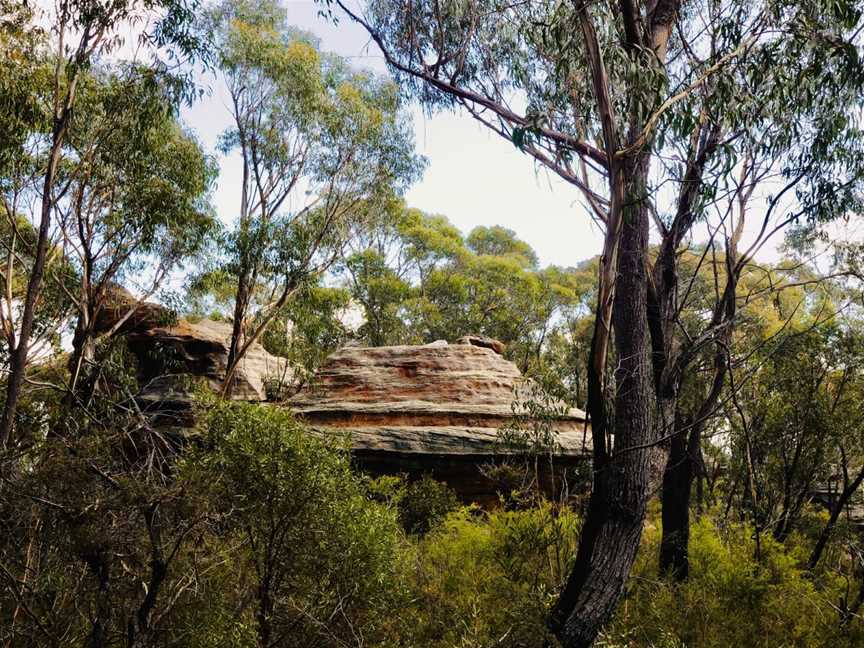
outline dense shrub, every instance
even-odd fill
[[[760,537],[760,560],[756,559],[754,529],[741,523],[718,526],[710,516],[703,516],[693,524],[690,542],[691,577],[685,583],[675,584],[659,578],[656,563],[660,539],[660,525],[649,523],[645,530],[639,555],[625,598],[601,645],[608,646],[695,646],[708,648],[782,646],[811,647],[864,645],[864,628],[858,619],[845,628],[840,626],[836,605],[845,586],[838,575],[825,572],[811,576],[803,568],[811,544],[800,536],[794,536],[781,546],[768,534]]]
[[[482,513],[472,508],[464,508],[449,515],[443,524],[415,543],[415,567],[411,577],[411,605],[403,611],[399,645],[412,646],[469,647],[478,646],[542,646],[545,637],[544,622],[545,613],[566,573],[573,554],[578,525],[575,516],[568,512],[556,512],[548,504],[534,510]]]
[[[638,560],[616,618],[597,644],[606,648],[759,647],[850,647],[864,645],[864,625],[859,618],[841,627],[836,604],[846,592],[846,581],[829,569],[813,575],[803,569],[812,539],[794,535],[784,546],[769,537],[760,537],[760,560],[755,559],[755,542],[751,527],[736,522],[720,527],[709,514],[694,522],[691,543],[691,577],[687,583],[675,584],[658,576],[656,562],[660,538],[658,511],[653,510],[644,534]],[[399,645],[449,648],[540,647],[546,642],[545,615],[567,573],[575,548],[579,523],[575,515],[545,505],[532,510],[484,513],[468,508],[449,515],[443,524],[415,543],[415,566],[410,585],[412,601],[399,624]]]
[[[428,476],[411,482],[404,488],[404,492],[398,502],[398,510],[399,520],[406,532],[421,535],[426,533],[440,525],[449,514],[459,508],[459,502],[455,492],[445,484],[439,482]]]
[[[229,646],[428,648],[541,648],[548,639],[544,621],[575,556],[580,520],[571,509],[543,502],[532,508],[490,511],[456,506],[453,491],[429,478],[409,482],[396,476],[371,480],[352,470],[347,450],[313,435],[287,412],[275,407],[211,402],[203,409],[197,437],[188,435],[168,447],[169,437],[114,418],[110,426],[82,426],[80,434],[48,439],[28,450],[26,469],[9,475],[0,492],[0,639],[12,646],[93,645],[97,630],[105,645],[216,647]],[[806,513],[798,530],[781,543],[762,533],[757,560],[753,528],[711,510],[693,522],[690,549],[690,580],[678,585],[658,576],[659,515],[656,504],[651,510],[636,565],[616,617],[597,644],[605,648],[847,647],[864,645],[864,625],[858,617],[842,625],[838,608],[858,594],[847,546],[856,537],[852,529],[840,528],[816,573],[803,569],[825,516]]]
[[[187,458],[183,466],[189,480],[206,493],[219,515],[212,542],[219,544],[233,567],[227,572],[221,569],[209,588],[222,597],[226,591],[236,598],[227,602],[237,621],[226,621],[226,610],[208,610],[208,619],[193,619],[211,626],[211,645],[235,645],[257,636],[260,645],[330,646],[355,645],[362,639],[371,644],[398,597],[402,542],[394,510],[369,498],[362,479],[352,472],[347,452],[314,437],[283,409],[251,405],[219,404],[208,413],[204,429],[207,448]]]
[[[395,509],[400,525],[405,532],[411,535],[422,535],[439,526],[446,518],[448,514],[460,508],[460,503],[455,491],[444,483],[436,480],[427,474],[418,479],[410,480],[406,474],[381,476],[367,481],[368,492],[374,499]]]

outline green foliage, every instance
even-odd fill
[[[398,593],[395,578],[400,565],[400,538],[394,511],[370,500],[361,481],[351,472],[348,454],[313,436],[284,410],[252,405],[216,404],[208,408],[202,431],[207,449],[187,456],[180,470],[199,492],[203,492],[219,516],[219,542],[225,547],[237,547],[231,554],[235,572],[244,574],[238,601],[252,600],[236,623],[254,623],[261,646],[289,632],[295,645],[339,645],[357,633],[371,638],[384,621],[384,611]],[[237,626],[230,633],[241,632]]]
[[[802,243],[813,235],[815,226],[860,208],[859,176],[863,161],[859,117],[864,76],[860,41],[861,8],[854,1],[725,3],[719,7],[707,2],[684,3],[677,12],[677,26],[668,40],[658,33],[658,50],[624,27],[622,13],[614,3],[594,3],[586,14],[595,32],[604,67],[602,99],[586,69],[590,66],[585,37],[579,28],[581,7],[558,3],[506,6],[492,2],[424,1],[407,4],[386,0],[375,0],[366,7],[363,17],[393,61],[394,73],[404,91],[431,110],[460,106],[468,95],[481,98],[474,106],[492,107],[502,121],[491,126],[496,132],[591,196],[573,162],[579,157],[592,168],[597,158],[573,149],[572,140],[605,150],[602,109],[608,95],[610,123],[621,143],[633,126],[646,137],[637,148],[657,158],[651,163],[655,177],[645,188],[661,221],[668,225],[676,214],[676,205],[662,188],[670,183],[685,185],[686,152],[695,134],[705,134],[707,125],[717,125],[726,136],[736,134],[711,153],[711,180],[700,187],[693,208],[701,215],[733,187],[744,159],[773,166],[779,175],[797,188],[786,225],[796,224],[795,239]],[[666,18],[636,5],[636,23]],[[606,174],[600,170],[596,177],[601,196],[607,193]],[[448,79],[447,85],[432,82],[432,78]],[[346,3],[324,0],[326,6]],[[664,165],[667,155],[677,162]],[[523,106],[515,116],[512,106]]]
[[[499,512],[484,514],[472,509],[464,509],[450,515],[442,526],[423,537],[417,545],[417,571],[411,582],[411,604],[402,612],[400,645],[471,648],[492,645],[541,647],[546,636],[544,620],[546,611],[563,579],[574,549],[578,521],[572,513],[555,510],[547,505],[534,510],[521,512]]]
[[[518,239],[513,231],[499,226],[487,227],[480,226],[473,229],[469,234],[466,240],[468,247],[476,254],[480,255],[521,257],[522,262],[529,267],[536,268],[538,264],[537,256],[533,249],[526,243]]]
[[[245,168],[238,226],[226,239],[223,251],[212,260],[211,275],[236,278],[246,272],[259,278],[251,293],[266,303],[274,287],[286,281],[294,287],[304,281],[314,282],[331,263],[351,224],[404,190],[422,168],[422,160],[413,153],[413,134],[392,82],[352,69],[343,59],[319,51],[315,38],[287,26],[285,9],[274,2],[263,3],[227,0],[210,8],[201,18],[200,30],[215,43],[220,70],[232,96],[232,126],[221,135],[220,150],[225,154],[239,150]],[[214,286],[204,280],[196,285],[201,293]]]
[[[320,288],[323,276],[341,255],[346,240],[357,225],[392,203],[421,172],[424,160],[414,153],[412,127],[394,85],[387,79],[352,69],[343,58],[321,52],[315,39],[288,26],[286,9],[274,1],[225,0],[208,8],[199,19],[199,31],[215,43],[219,72],[230,96],[231,126],[221,135],[219,147],[223,154],[239,153],[242,168],[237,222],[191,280],[193,307],[222,308],[219,316],[234,322],[224,388],[230,391],[232,373],[253,340],[260,338],[278,317],[284,320],[279,328],[289,329],[288,317],[302,316],[305,307],[290,304]],[[325,336],[331,344],[341,338],[332,316],[334,310],[321,303],[323,310],[314,316],[330,330],[307,331],[296,339]],[[302,379],[331,347],[329,343],[297,368]],[[297,349],[282,348],[295,361]]]
[[[273,354],[287,359],[292,370],[291,376],[276,377],[273,386],[273,397],[289,395],[309,380],[314,372],[332,352],[344,344],[349,334],[341,319],[349,306],[349,294],[343,289],[318,286],[305,286],[296,298],[288,302],[281,312],[262,336],[261,341],[266,350]]]
[[[179,105],[195,94],[188,64],[205,56],[204,44],[190,33],[191,4],[185,0],[71,2],[33,12],[26,3],[15,8],[4,1],[0,37],[3,59],[11,64],[0,75],[0,131],[0,180],[3,246],[9,256],[4,271],[6,305],[1,319],[6,357],[16,350],[23,352],[12,365],[5,421],[14,419],[26,357],[57,350],[59,333],[76,319],[70,392],[78,388],[83,356],[92,361],[96,322],[107,298],[121,280],[150,297],[168,273],[200,248],[201,241],[214,228],[206,197],[215,170],[194,139],[183,131],[176,118]],[[109,60],[123,43],[124,31],[134,26],[139,33],[135,61]],[[68,312],[77,307],[77,319]],[[26,282],[27,291],[16,290]]]
[[[342,265],[352,296],[362,308],[365,322],[357,334],[366,344],[378,345],[431,342],[440,339],[454,340],[468,333],[491,336],[508,345],[507,355],[526,370],[538,364],[547,337],[570,317],[583,312],[591,289],[590,273],[581,269],[550,267],[539,270],[535,252],[509,230],[498,227],[474,229],[466,239],[444,216],[434,216],[401,207],[370,223],[357,239],[357,248]]]
[[[754,559],[755,545],[752,527],[740,524],[716,525],[708,515],[699,519],[693,526],[690,545],[691,577],[682,585],[659,580],[654,559],[660,540],[659,528],[652,524],[647,525],[630,588],[615,620],[599,646],[692,646],[709,647],[742,646],[856,646],[864,637],[864,627],[859,620],[849,627],[841,628],[833,605],[841,595],[845,583],[835,574],[826,573],[816,582],[801,567],[807,549],[799,544],[803,539],[794,537],[785,547],[768,538],[762,540],[761,562]]]
[[[358,336],[372,346],[379,346],[410,342],[410,330],[404,318],[405,302],[414,294],[411,285],[399,277],[396,272],[386,265],[386,261],[380,253],[371,249],[351,255],[345,262],[345,267],[351,278],[351,297],[362,307],[365,321],[357,331]]]
[[[810,495],[831,483],[845,485],[857,474],[861,463],[862,434],[857,422],[861,405],[861,320],[854,308],[841,316],[834,303],[843,297],[842,287],[828,282],[813,283],[809,272],[792,265],[764,278],[762,270],[754,270],[747,289],[751,295],[765,290],[765,283],[788,283],[792,287],[748,306],[741,323],[741,337],[736,342],[742,359],[732,375],[738,386],[735,400],[720,425],[728,437],[726,469],[730,472],[727,497],[738,498],[753,525],[782,541],[797,525]]]
[[[209,202],[209,191],[217,171],[213,160],[205,156],[195,138],[183,129],[174,116],[178,106],[170,100],[170,94],[159,78],[146,68],[130,66],[113,69],[94,69],[79,81],[77,116],[68,135],[68,157],[61,167],[59,181],[68,184],[71,199],[66,218],[59,219],[67,236],[79,246],[66,252],[95,291],[112,282],[149,287],[143,276],[163,274],[202,251],[203,245],[216,228]]]
[[[121,346],[104,355],[98,380],[107,388],[89,402],[86,411],[69,412],[62,393],[49,392],[34,406],[25,406],[18,416],[23,449],[17,457],[19,470],[8,470],[14,456],[3,456],[4,486],[0,492],[1,517],[4,521],[0,553],[4,567],[0,597],[0,625],[13,645],[99,644],[121,635],[133,642],[153,643],[170,636],[171,602],[184,604],[190,583],[186,575],[193,569],[194,537],[203,530],[207,509],[197,493],[187,491],[182,481],[166,478],[178,447],[176,437],[166,430],[158,433],[140,424],[131,395],[135,385],[134,362]],[[43,368],[40,378],[57,380],[49,368]],[[153,619],[165,615],[165,626]]]
[[[134,381],[128,356],[113,354],[100,383],[115,385],[113,396],[94,402],[87,418],[70,425],[64,416],[33,419],[33,428],[63,432],[31,444],[22,462],[28,469],[8,476],[0,493],[0,618],[5,638],[51,646],[53,636],[78,644],[90,640],[98,622],[106,637],[125,637],[132,627],[141,646],[342,646],[360,636],[368,646],[432,648],[540,648],[548,638],[544,621],[574,557],[581,521],[571,509],[542,502],[530,509],[511,511],[456,507],[452,492],[428,477],[408,484],[400,478],[367,479],[353,472],[346,450],[311,433],[284,410],[268,406],[204,401],[197,435],[184,438],[138,428],[136,415],[119,398]],[[857,646],[864,638],[864,626],[858,617],[840,625],[835,604],[847,605],[858,592],[845,579],[852,559],[842,542],[833,543],[824,567],[809,573],[803,566],[824,516],[810,516],[781,544],[763,534],[758,545],[751,525],[724,520],[721,509],[712,509],[694,523],[690,550],[691,576],[685,584],[672,583],[658,577],[655,560],[660,534],[657,510],[650,513],[635,569],[619,612],[598,645],[611,648],[677,646]],[[138,617],[149,591],[156,593],[145,624]],[[60,398],[44,403],[49,412],[63,412]]]
[[[62,336],[73,306],[68,290],[75,285],[78,275],[73,264],[63,256],[60,249],[55,248],[47,263],[49,271],[56,280],[44,287],[45,298],[37,305],[33,332],[34,346],[44,353],[60,353],[62,348]],[[20,213],[14,220],[7,215],[4,207],[0,204],[0,244],[6,249],[13,248],[21,251],[16,254],[17,264],[13,264],[11,271],[4,272],[0,284],[4,293],[11,296],[13,300],[23,300],[34,259],[32,254],[37,237],[37,232],[30,222]],[[8,367],[9,357],[9,344],[2,344],[0,348],[0,366]],[[12,324],[4,312],[0,317],[8,342],[8,331]]]
[[[597,645],[609,648],[764,646],[857,646],[864,637],[864,626],[858,618],[841,627],[833,604],[847,595],[845,580],[833,571],[820,572],[815,579],[802,568],[810,540],[796,535],[784,546],[769,539],[763,543],[761,561],[754,559],[755,544],[752,527],[738,523],[716,524],[712,515],[703,516],[694,524],[691,545],[691,580],[680,585],[663,580],[657,575],[656,558],[660,537],[656,511],[649,517],[634,571],[618,614]],[[451,514],[443,524],[416,542],[416,570],[409,583],[411,604],[402,609],[397,645],[479,648],[491,645],[540,648],[546,639],[545,614],[565,576],[574,553],[579,521],[571,512],[552,509],[548,504],[532,510],[484,513],[469,508]]]
[[[517,387],[511,407],[512,414],[508,422],[497,429],[497,441],[504,456],[484,467],[483,471],[486,476],[498,482],[498,490],[505,505],[512,507],[535,506],[546,499],[572,503],[574,497],[591,480],[588,475],[580,473],[591,468],[587,465],[563,467],[556,459],[561,449],[558,441],[561,419],[569,414],[571,406],[567,401],[558,399],[553,392],[545,390],[542,384],[533,380]],[[585,449],[591,441],[585,436]]]
[[[137,283],[194,262],[190,300],[198,314],[236,320],[295,368],[289,394],[350,334],[341,320],[355,302],[366,316],[357,336],[369,344],[418,343],[476,333],[498,338],[540,389],[524,393],[502,441],[521,452],[499,472],[532,480],[537,492],[508,511],[459,507],[454,492],[433,480],[368,479],[353,471],[347,448],[308,429],[283,409],[204,400],[194,431],[160,427],[142,409],[136,363],[124,346],[94,339],[87,390],[76,390],[61,355],[32,365],[16,420],[16,445],[0,454],[0,642],[11,645],[247,646],[536,647],[546,645],[545,619],[575,558],[580,521],[573,509],[543,501],[539,468],[556,447],[555,418],[566,404],[584,403],[597,259],[574,268],[542,267],[530,246],[504,227],[478,227],[465,236],[444,217],[406,208],[400,197],[422,169],[398,86],[321,51],[315,38],[288,26],[286,10],[275,1],[227,0],[202,11],[186,0],[68,1],[51,30],[38,28],[29,5],[0,0],[0,238],[9,260],[3,272],[2,332],[13,348],[16,311],[31,276],[47,156],[67,97],[69,108],[52,195],[47,272],[38,300],[35,340],[58,350],[60,334],[77,299],[76,353],[114,282]],[[705,429],[719,441],[703,452],[712,508],[693,524],[688,582],[661,581],[654,564],[661,533],[652,510],[622,607],[601,646],[848,646],[863,644],[861,532],[841,517],[816,568],[804,568],[829,516],[807,501],[822,481],[846,486],[862,466],[864,387],[859,310],[835,317],[845,286],[810,287],[817,274],[795,260],[774,268],[742,267],[723,410]],[[655,159],[635,190],[647,194],[661,235],[686,206],[694,219],[749,209],[741,188],[769,179],[759,198],[769,231],[793,225],[792,244],[806,249],[824,224],[862,209],[861,9],[850,0],[682,4],[667,53],[621,43],[620,8],[605,2],[589,6],[608,81],[613,127],[636,134],[654,114],[638,152]],[[522,117],[499,112],[501,135],[575,183],[603,186],[602,152],[577,160],[579,148],[601,138],[596,83],[587,70],[577,7],[568,3],[372,2],[368,13],[385,46],[410,66],[421,61],[438,82],[435,88],[398,75],[427,108],[456,105],[443,81],[527,110]],[[727,214],[707,246],[690,245],[691,228],[672,247],[679,284],[687,287],[674,323],[693,350],[692,368],[680,377],[677,416],[702,403],[718,338],[704,337],[727,261],[733,260]],[[216,168],[177,117],[179,106],[196,94],[185,62],[206,56],[206,41],[231,97],[232,124],[219,141],[222,154],[240,152],[244,172],[237,226],[217,239],[206,196]],[[666,200],[670,184],[688,188],[687,169],[715,126],[721,138],[691,204]],[[127,25],[145,25],[140,43],[152,59],[109,63]],[[155,348],[152,372],[169,372],[175,359]],[[598,214],[608,201],[602,188],[583,193]],[[348,247],[339,288],[326,275]]]
[[[18,3],[13,0],[1,0],[0,5],[0,55],[5,63],[0,71],[0,191],[5,192],[9,190],[15,177],[25,172],[20,167],[27,164],[20,154],[26,140],[32,132],[44,129],[47,124],[47,115],[39,100],[40,96],[34,90],[42,85],[46,76],[44,68],[39,65],[39,48],[43,43],[44,33],[32,27],[32,9],[25,4]]]
[[[420,478],[406,483],[403,477],[380,477],[370,482],[370,490],[377,498],[382,498],[397,510],[399,522],[406,533],[414,535],[423,535],[440,526],[448,515],[459,508],[459,501],[454,491],[445,484],[434,479],[428,475],[424,475]]]

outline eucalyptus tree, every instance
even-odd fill
[[[32,268],[38,233],[25,216],[32,196],[30,190],[38,178],[39,166],[34,154],[38,147],[32,137],[32,133],[46,130],[47,118],[43,106],[46,73],[40,59],[45,42],[45,33],[34,25],[34,9],[7,0],[0,4],[0,57],[5,63],[0,70],[0,219],[0,238],[4,257],[2,294],[3,304],[0,315],[4,343],[0,352],[4,373],[8,372],[16,344],[16,322],[27,288],[27,278]],[[52,293],[35,314],[30,343],[33,355],[42,354],[60,343],[52,334],[62,323],[68,308],[67,302]]]
[[[454,340],[471,333],[497,338],[507,346],[505,354],[527,372],[535,369],[545,349],[546,338],[564,317],[579,309],[589,281],[577,269],[554,267],[539,268],[535,251],[510,230],[500,227],[478,227],[465,236],[443,216],[425,214],[415,209],[402,208],[378,219],[352,240],[352,250],[341,267],[354,300],[362,307],[365,321],[357,332],[365,342],[374,345],[425,343],[441,339]]]
[[[215,170],[213,162],[205,156],[196,140],[183,130],[176,117],[177,103],[159,77],[149,70],[132,65],[113,69],[96,68],[83,76],[79,84],[78,118],[72,123],[67,136],[68,159],[59,167],[57,183],[60,197],[53,203],[64,256],[76,275],[77,285],[69,288],[69,298],[75,306],[77,316],[70,360],[70,393],[75,395],[80,379],[89,374],[95,360],[96,342],[113,337],[142,304],[163,287],[168,275],[199,252],[216,226],[208,201],[208,192]],[[139,293],[121,308],[116,291],[119,284]],[[104,318],[107,306],[117,309],[112,318]]]
[[[731,456],[728,502],[739,501],[741,515],[753,525],[756,542],[756,559],[760,559],[762,534],[771,533],[777,541],[784,542],[796,523],[816,483],[826,478],[829,461],[828,450],[832,443],[831,406],[825,387],[832,370],[830,339],[836,335],[828,318],[814,327],[797,316],[777,337],[777,344],[756,343],[751,349],[746,361],[740,361],[731,373],[735,389],[727,403]]]
[[[43,118],[36,96],[31,87],[38,74],[38,54],[45,35],[33,26],[33,9],[27,5],[8,0],[1,0],[0,5],[0,53],[6,63],[0,71],[0,182],[3,189],[2,194],[5,209],[10,212],[14,211],[10,204],[11,196],[7,195],[12,179],[17,175],[15,168],[20,161],[19,152],[28,135]]]
[[[3,189],[5,195],[26,193],[30,195],[28,219],[34,223],[38,234],[31,255],[33,260],[27,269],[27,285],[14,333],[9,339],[10,371],[6,386],[6,398],[0,421],[0,446],[6,446],[10,437],[31,351],[30,344],[37,307],[43,292],[43,279],[52,241],[52,216],[58,193],[56,183],[69,131],[74,119],[79,84],[87,69],[100,58],[116,52],[124,45],[123,33],[131,27],[140,30],[137,56],[147,57],[146,66],[171,79],[174,90],[187,99],[193,92],[187,75],[179,71],[182,64],[202,55],[205,49],[191,28],[195,2],[188,0],[61,0],[44,16],[37,16],[24,9],[24,16],[15,11],[5,27],[38,35],[29,56],[11,58],[13,70],[25,70],[38,63],[38,76],[47,78],[47,91],[24,103],[38,113],[25,129],[26,134],[16,139],[17,145],[3,151],[4,162],[15,160],[14,169],[21,171]],[[36,21],[49,23],[50,28],[43,38]],[[2,107],[5,112],[11,106],[4,101]],[[0,122],[6,124],[10,119],[5,115]],[[15,73],[3,77],[15,78]]]
[[[486,227],[478,226],[469,233],[466,243],[471,250],[480,255],[509,256],[521,256],[524,260],[524,265],[535,269],[538,265],[538,259],[535,251],[526,243],[518,239],[512,230],[499,226]]]
[[[830,399],[831,426],[834,432],[830,439],[833,443],[829,451],[834,475],[829,473],[829,479],[835,480],[838,485],[837,491],[833,493],[829,508],[829,516],[820,532],[807,563],[808,569],[815,570],[837,530],[840,519],[859,494],[864,478],[864,385],[862,333],[859,321],[856,326],[850,327],[842,337],[838,355],[840,362],[835,363],[824,388]],[[864,602],[864,582],[860,582],[862,592],[859,596],[859,604]],[[856,556],[860,563],[861,555]]]
[[[418,174],[421,164],[413,152],[413,133],[393,83],[352,69],[340,58],[320,53],[313,39],[288,27],[285,11],[278,3],[229,0],[208,11],[204,29],[212,37],[218,52],[218,65],[229,95],[232,126],[222,135],[222,152],[239,151],[242,169],[237,226],[233,235],[229,274],[236,278],[232,333],[223,392],[230,393],[233,373],[249,346],[259,338],[283,306],[309,280],[319,276],[337,259],[351,220],[360,219],[401,191]]]
[[[549,619],[550,628],[567,647],[589,645],[616,608],[637,549],[648,500],[665,469],[670,451],[699,426],[677,429],[675,412],[680,383],[698,349],[715,349],[716,373],[695,420],[713,410],[726,375],[723,355],[735,317],[736,280],[749,260],[770,237],[789,226],[821,223],[855,207],[861,175],[861,143],[856,123],[861,98],[860,11],[855,2],[683,2],[672,0],[597,2],[539,2],[371,0],[363,13],[342,0],[333,3],[366,28],[405,90],[431,108],[461,108],[578,190],[588,213],[605,231],[598,276],[597,303],[588,377],[588,407],[593,433],[594,485],[573,571]],[[688,297],[687,284],[679,279],[679,251],[697,237],[709,238],[708,250],[723,249],[726,266],[719,276],[714,303],[701,319],[698,330],[682,330],[678,315]],[[676,528],[676,569],[686,574],[686,527]],[[756,206],[760,211],[751,234],[745,223]],[[614,347],[615,364],[607,362]]]
[[[850,295],[849,282],[817,280],[795,281],[776,272],[760,281],[762,292],[770,285],[776,286],[760,308],[751,310],[748,321],[740,326],[738,352],[729,371],[735,388],[730,390],[725,404],[730,456],[726,489],[727,512],[737,500],[741,515],[751,521],[756,537],[770,533],[776,541],[784,542],[797,530],[810,501],[815,499],[830,510],[828,520],[819,533],[807,565],[811,571],[817,566],[842,513],[846,511],[864,480],[864,450],[861,424],[862,400],[862,355],[860,310],[845,300]],[[805,273],[791,267],[798,277]]]

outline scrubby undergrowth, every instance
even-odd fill
[[[514,510],[487,511],[459,505],[452,491],[428,477],[411,483],[401,477],[370,478],[355,471],[344,447],[312,437],[289,413],[277,408],[209,402],[198,435],[159,458],[145,448],[166,438],[119,436],[116,429],[93,427],[75,440],[48,438],[30,448],[25,469],[7,479],[1,498],[4,587],[0,591],[0,627],[8,646],[91,646],[97,633],[103,646],[235,646],[485,648],[493,646],[539,648],[548,640],[544,619],[571,567],[581,522],[576,510],[544,502]],[[659,511],[651,511],[636,566],[617,616],[597,644],[606,648],[632,646],[856,646],[864,644],[864,625],[856,616],[841,624],[841,611],[858,592],[841,574],[849,572],[842,544],[834,544],[816,574],[803,569],[815,538],[806,523],[783,544],[760,536],[758,552],[752,528],[710,509],[692,525],[690,580],[679,585],[658,577]]]

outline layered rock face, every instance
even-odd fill
[[[193,323],[182,320],[173,325],[130,331],[127,335],[130,348],[138,357],[144,397],[149,400],[162,402],[187,398],[184,386],[177,379],[184,376],[202,377],[215,389],[219,389],[225,375],[232,329],[229,323],[204,319]],[[231,397],[236,400],[255,401],[267,401],[267,383],[284,376],[287,370],[285,360],[269,354],[259,343],[253,343],[235,371],[235,382]]]
[[[125,336],[131,351],[137,356],[141,389],[140,400],[151,409],[159,409],[161,414],[186,411],[190,401],[189,378],[204,378],[213,389],[220,388],[225,375],[232,330],[231,324],[207,319],[194,322],[183,320],[173,322],[169,310],[158,304],[146,302],[136,306],[134,313],[120,325],[119,332]],[[231,398],[238,400],[255,401],[267,401],[267,386],[269,382],[285,378],[288,370],[285,360],[269,354],[259,343],[253,343],[235,372],[235,383]],[[117,289],[112,304],[101,312],[97,324],[97,330],[107,330],[115,326],[129,311],[136,301],[125,290]]]
[[[514,400],[532,390],[516,366],[501,355],[505,347],[500,342],[479,336],[465,336],[452,346],[443,341],[427,345],[367,348],[347,347],[331,355],[309,383],[286,404],[318,434],[346,437],[358,465],[375,474],[430,475],[451,485],[465,500],[489,505],[497,500],[497,492],[508,487],[495,476],[495,465],[519,463],[518,453],[501,438],[500,429],[514,428]],[[211,320],[171,322],[170,312],[157,304],[142,304],[119,328],[139,363],[140,403],[157,426],[188,427],[194,424],[190,407],[192,381],[203,379],[217,390],[224,379],[232,325]],[[545,459],[533,475],[550,494],[557,494],[554,473],[582,463],[587,455],[585,415],[580,410],[562,408],[547,422],[555,436],[554,471]],[[284,360],[269,354],[260,344],[253,344],[237,371],[233,399],[260,402],[267,401],[269,382],[286,382],[289,370]],[[97,326],[104,331],[117,325],[135,303],[131,296],[120,295],[115,305],[103,312]]]
[[[349,436],[351,449],[360,464],[375,472],[419,474],[429,473],[454,487],[466,499],[484,503],[495,496],[496,483],[480,469],[514,453],[500,438],[499,429],[513,426],[514,418],[513,404],[524,381],[516,365],[500,356],[486,340],[466,338],[462,344],[434,343],[430,345],[365,348],[345,348],[332,355],[317,373],[314,380],[287,403],[291,408],[321,434]],[[564,409],[552,421],[557,443],[556,463],[563,467],[582,461],[586,454],[586,432],[584,412]]]

